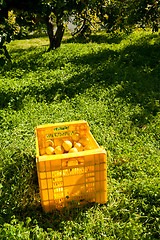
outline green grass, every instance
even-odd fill
[[[79,39],[64,39],[61,48],[47,53],[48,43],[47,38],[14,41],[7,45],[12,58],[12,67],[5,66],[1,71],[0,78],[0,170],[1,177],[0,188],[0,231],[1,239],[91,239],[158,239],[160,230],[160,180],[159,173],[160,147],[159,143],[160,139],[160,44],[159,33],[152,33],[148,31],[140,31],[126,35],[121,33],[113,35],[98,33],[85,40]],[[85,119],[89,124],[92,133],[99,144],[105,147],[107,153],[108,175],[107,181],[108,189],[108,203],[104,205],[90,204],[82,209],[65,210],[61,212],[57,211],[47,214],[43,212],[40,203],[35,158],[35,137],[34,130],[36,126],[40,124],[79,120]]]

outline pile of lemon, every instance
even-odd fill
[[[46,143],[46,147],[42,149],[41,150],[41,155],[46,155],[44,154],[51,155],[56,154],[73,153],[79,152],[87,150],[91,150],[91,148],[89,144],[89,139],[85,136],[80,136],[80,134],[78,133],[74,133],[71,138],[72,139],[66,140],[58,139],[54,142],[51,140],[47,140]]]

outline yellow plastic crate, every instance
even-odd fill
[[[81,206],[88,202],[105,203],[107,202],[107,164],[106,153],[104,149],[100,147],[92,135],[86,121],[75,121],[73,122],[67,122],[63,123],[42,125],[37,127],[35,131],[36,135],[36,160],[38,177],[41,202],[44,211],[49,212],[56,208],[58,209],[64,207],[71,207],[77,205]],[[51,140],[55,143],[60,139],[66,140],[71,138],[74,133],[78,133],[81,135],[86,136],[89,140],[89,145],[91,146],[91,150],[74,153],[67,153],[55,155],[41,155],[41,151],[45,148],[45,143],[47,140]]]

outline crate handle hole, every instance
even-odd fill
[[[58,127],[54,128],[54,132],[55,131],[68,130],[69,128],[69,126],[65,126],[61,127]]]

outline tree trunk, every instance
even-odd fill
[[[54,25],[50,18],[48,17],[46,22],[47,26],[47,30],[49,38],[50,43],[48,51],[55,49],[59,47],[60,47],[64,32],[65,29],[62,23],[61,24],[57,24],[57,29],[55,35],[54,32]]]
[[[57,30],[55,36],[55,49],[59,47],[60,47],[64,33],[65,27],[64,28],[63,24],[61,24],[57,26]]]
[[[46,22],[47,28],[47,32],[49,37],[49,41],[50,43],[48,51],[52,50],[54,48],[54,44],[55,40],[54,31],[53,32],[54,28],[54,27],[53,23],[49,17],[47,17]]]

